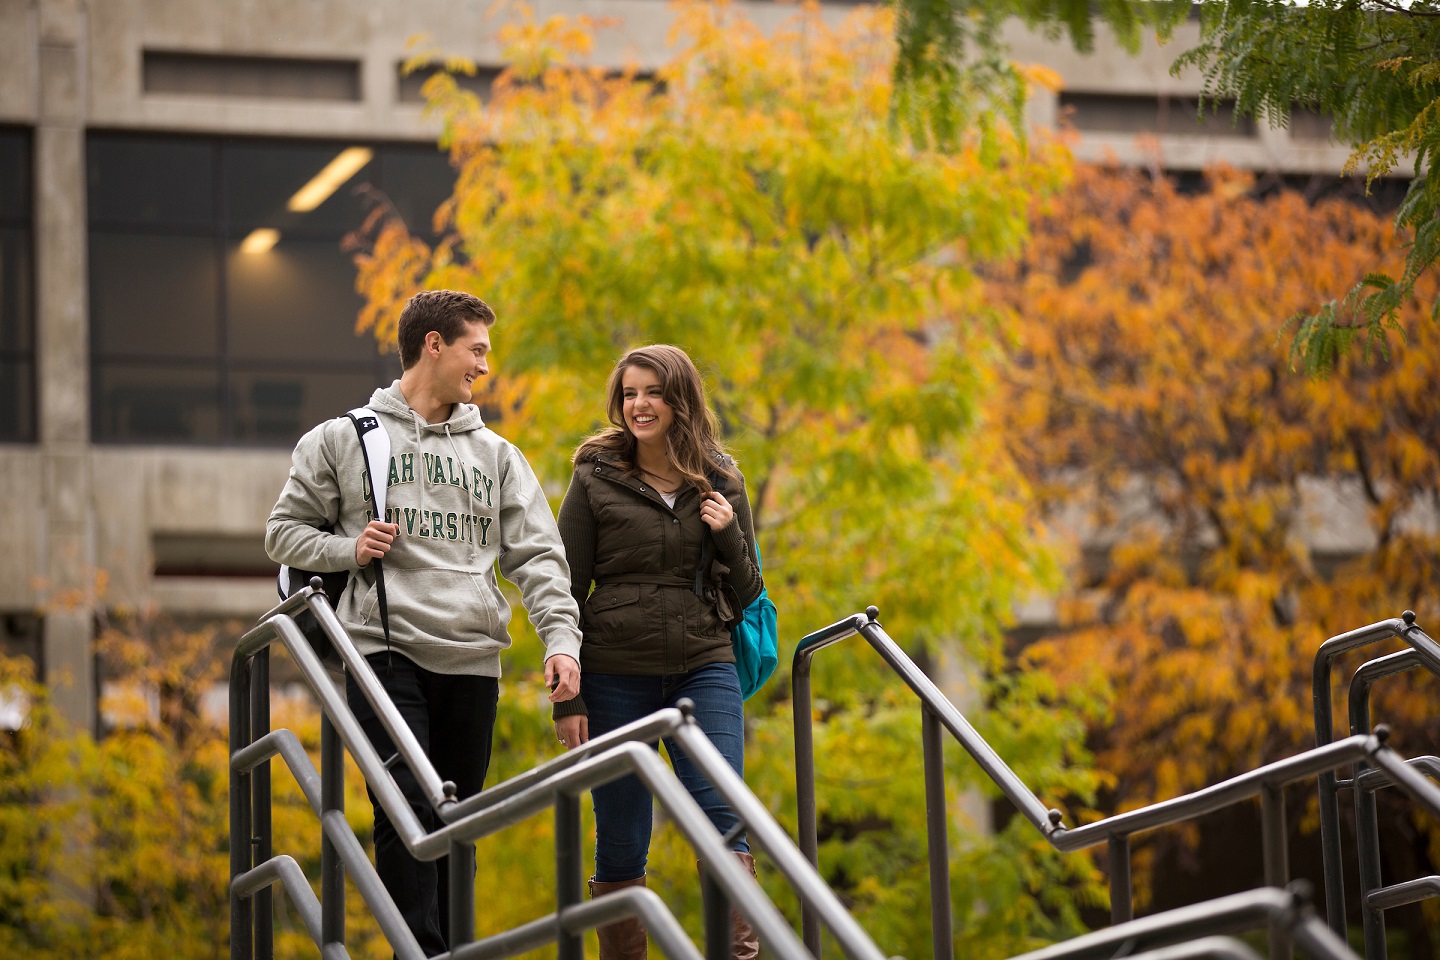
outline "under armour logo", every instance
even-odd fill
[[[358,424],[362,431],[368,431],[378,428],[378,418],[371,416],[358,419]]]

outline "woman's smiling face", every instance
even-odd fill
[[[658,373],[649,367],[636,364],[626,368],[622,375],[623,415],[626,429],[642,444],[663,443],[674,420],[674,412],[663,396],[663,388]]]

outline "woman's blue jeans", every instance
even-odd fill
[[[694,703],[694,718],[738,775],[743,776],[744,723],[743,702],[734,663],[711,664],[683,674],[647,676],[583,673],[581,689],[589,712],[589,736],[597,737],[687,698]],[[635,879],[645,874],[651,837],[653,800],[649,791],[637,775],[631,774],[592,790],[597,832],[595,881],[612,882]],[[730,830],[739,820],[672,738],[663,739],[677,777],[722,834]],[[747,853],[749,848],[742,833],[731,848]]]

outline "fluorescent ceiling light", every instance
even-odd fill
[[[272,228],[258,228],[251,232],[242,242],[239,249],[241,253],[250,254],[256,254],[268,252],[275,246],[280,237],[279,231]]]
[[[351,147],[344,150],[289,199],[288,207],[291,211],[300,212],[313,211],[373,158],[373,150],[362,147]]]

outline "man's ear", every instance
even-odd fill
[[[438,354],[440,346],[442,345],[443,339],[437,331],[428,331],[425,337],[425,345],[427,350]]]

